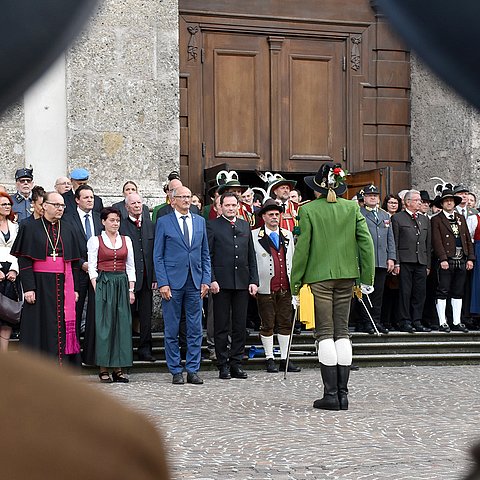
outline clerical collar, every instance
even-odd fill
[[[222,217],[230,223],[235,223],[236,221],[237,216],[236,218],[236,216],[231,219],[228,218],[222,214]]]

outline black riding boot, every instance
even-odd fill
[[[347,388],[350,372],[350,366],[337,365],[338,387],[338,395],[340,410],[348,410],[348,388]]]
[[[337,383],[338,383],[337,376],[337,366],[327,366],[323,364],[320,364],[321,368],[321,373],[324,386],[324,394],[323,398],[315,401],[313,405],[314,408],[329,410],[339,410],[340,408]]]

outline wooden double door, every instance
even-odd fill
[[[234,165],[239,170],[311,171],[311,161],[339,160],[345,143],[345,125],[343,101],[345,91],[342,64],[344,45],[338,41],[294,39],[275,36],[239,34],[207,33],[204,38],[203,89],[203,122],[205,149],[205,168],[224,162]]]
[[[203,170],[224,163],[238,171],[313,172],[325,161],[342,161],[346,146],[345,94],[346,89],[343,65],[345,54],[345,42],[340,40],[309,39],[250,33],[206,32],[201,35],[200,61],[194,74],[196,85],[192,85],[192,74],[184,75],[181,104],[189,107],[202,106],[195,112],[189,111],[187,121],[183,111],[181,173],[194,190],[202,192]],[[202,147],[196,149],[192,140]]]
[[[215,166],[225,164],[239,172],[241,181],[255,170],[280,172],[296,179],[315,172],[324,161],[339,162],[352,173],[383,169],[391,175],[393,188],[399,190],[409,183],[409,54],[392,36],[368,0],[300,0],[283,0],[228,2],[221,0],[179,0],[180,96],[180,165],[182,180],[197,192],[205,192],[205,172],[212,172]]]

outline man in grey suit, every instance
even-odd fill
[[[396,258],[395,242],[389,214],[385,211],[378,207],[380,199],[379,190],[374,184],[367,186],[364,190],[364,206],[360,208],[360,211],[365,218],[369,230],[373,240],[375,257],[375,273],[374,290],[369,296],[372,307],[365,302],[367,306],[379,332],[386,334],[389,333],[388,329],[383,325],[380,317],[385,282],[387,273],[393,272]],[[363,306],[359,310],[359,324],[356,329],[358,330],[373,334],[374,330],[370,320]]]
[[[430,270],[431,256],[431,233],[430,220],[425,215],[419,215],[421,200],[420,192],[416,190],[410,190],[405,195],[404,199],[405,209],[392,217],[392,223],[396,247],[396,256],[397,260],[394,269],[394,274],[399,275],[399,320],[400,330],[411,333],[431,331],[423,326],[421,322],[426,292],[426,279]]]

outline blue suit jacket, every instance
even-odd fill
[[[157,281],[159,287],[168,285],[172,289],[181,289],[185,284],[190,270],[195,287],[200,289],[201,284],[211,285],[211,269],[206,226],[204,218],[192,213],[193,232],[192,243],[189,247],[186,243],[174,212],[173,213],[157,218],[154,248],[154,262]]]

